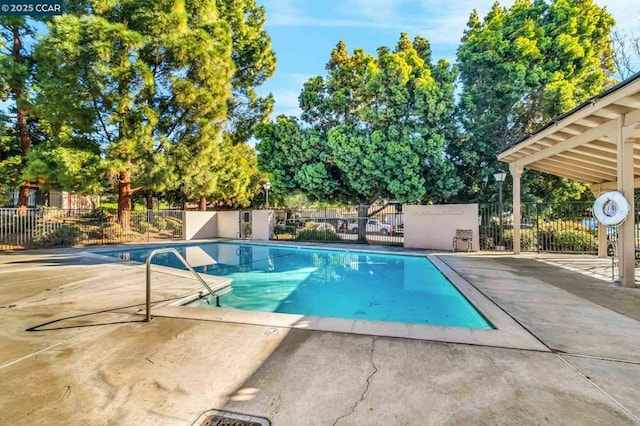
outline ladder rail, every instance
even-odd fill
[[[151,278],[151,261],[155,255],[163,253],[173,253],[178,259],[198,280],[207,290],[212,296],[215,296],[215,292],[201,277],[175,248],[164,248],[162,249],[157,249],[150,252],[145,262],[146,266],[146,315],[145,322],[151,321]],[[230,285],[228,283],[224,288]],[[217,288],[219,291],[221,288]]]

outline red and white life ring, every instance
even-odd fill
[[[608,191],[600,194],[596,199],[593,205],[593,214],[598,221],[604,225],[609,226],[618,226],[624,222],[629,212],[630,208],[629,203],[622,193],[615,191]]]

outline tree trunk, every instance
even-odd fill
[[[368,220],[368,204],[358,204],[358,242],[367,244],[366,233],[366,228]]]
[[[147,210],[153,210],[153,192],[150,190],[145,191],[146,205]]]
[[[23,98],[23,87],[24,81],[16,81],[10,80],[11,87],[10,88],[16,101],[17,119],[17,129],[20,142],[23,165],[26,161],[26,157],[30,150],[31,144],[30,136],[28,132],[26,114]],[[20,189],[17,205],[18,209],[18,215],[25,216],[27,211],[30,188],[30,182],[25,181]],[[12,29],[13,41],[12,54],[13,58],[16,63],[23,63],[24,59],[22,55],[22,41],[18,26]]]
[[[19,191],[19,195],[17,203],[17,214],[20,216],[26,216],[27,212],[28,205],[28,201],[30,192],[29,182],[24,182]]]
[[[199,201],[199,208],[197,208],[201,211],[206,211],[206,209],[207,201],[205,197],[201,197]]]
[[[127,170],[119,174],[118,197],[118,220],[123,230],[128,231],[130,230],[131,206],[132,191],[131,188],[131,173]]]

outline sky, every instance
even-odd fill
[[[434,63],[443,58],[455,63],[456,51],[471,12],[475,8],[481,17],[485,17],[495,0],[261,0],[256,1],[266,9],[267,21],[265,27],[272,40],[272,46],[277,55],[276,74],[259,89],[261,94],[272,93],[276,101],[273,117],[280,115],[299,115],[298,98],[303,85],[311,76],[326,76],[325,67],[331,51],[341,39],[345,42],[350,52],[359,47],[374,55],[379,46],[394,47],[402,31],[407,32],[411,39],[418,35],[424,36],[431,42]],[[618,29],[640,33],[640,0],[596,0],[597,4],[605,7],[614,16]],[[510,6],[514,1],[500,1],[503,6]]]

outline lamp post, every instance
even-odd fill
[[[266,181],[263,185],[264,190],[265,188],[266,200],[266,208],[268,211],[269,207],[269,201],[268,194],[269,196],[269,191],[271,188],[271,183],[268,181]]]
[[[503,241],[503,203],[502,186],[505,179],[507,175],[503,170],[497,170],[493,175],[499,187],[499,229],[498,242],[498,246],[504,248]],[[513,219],[516,220],[516,218]]]

